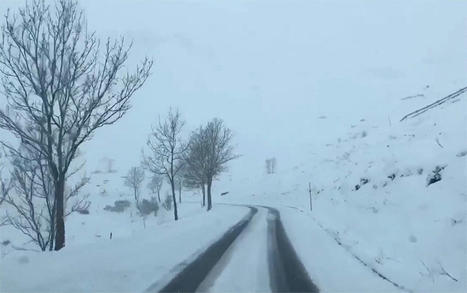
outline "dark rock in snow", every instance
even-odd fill
[[[427,186],[431,185],[432,184],[442,180],[441,171],[444,170],[445,166],[436,166],[434,170],[433,169],[432,174],[429,174],[427,178]]]

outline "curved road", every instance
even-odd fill
[[[146,292],[280,292],[319,292],[318,288],[311,280],[298,257],[286,234],[280,219],[280,213],[275,209],[263,206],[248,206],[251,212],[247,215],[193,261],[189,264],[171,280],[161,288],[150,287]]]

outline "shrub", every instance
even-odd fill
[[[104,211],[105,210],[113,212],[122,212],[127,208],[130,206],[130,201],[126,200],[118,200],[114,202],[114,206],[107,205],[104,207]]]
[[[89,210],[90,209],[79,209],[76,211],[80,214],[87,215],[90,213]]]
[[[171,195],[167,195],[165,199],[162,203],[163,208],[167,210],[168,211],[170,211],[172,208],[172,197]]]
[[[157,216],[157,213],[159,209],[159,206],[157,201],[155,197],[151,197],[151,200],[143,199],[139,207],[139,212],[144,216],[151,214],[153,212],[154,212],[154,216]]]

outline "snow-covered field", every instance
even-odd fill
[[[141,292],[157,282],[163,282],[174,276],[180,270],[179,265],[192,259],[222,235],[245,215],[248,210],[244,208],[218,206],[213,212],[208,214],[199,212],[199,204],[186,203],[181,205],[181,220],[161,224],[151,223],[142,228],[111,240],[105,234],[105,239],[101,238],[90,243],[68,247],[60,252],[51,253],[15,252],[2,258],[0,274],[0,292]],[[131,230],[130,219],[126,216],[128,223],[121,223],[124,227]],[[100,225],[87,219],[86,225]],[[117,223],[106,226],[118,227]],[[198,208],[198,213],[192,212]],[[99,217],[105,219],[106,215]],[[68,242],[73,243],[74,238]],[[81,233],[86,237],[86,232]]]
[[[140,163],[141,151],[152,123],[171,106],[178,106],[187,121],[186,134],[212,117],[221,117],[235,133],[236,151],[242,155],[214,185],[214,202],[257,203],[279,208],[287,231],[307,270],[322,292],[383,292],[401,290],[376,275],[373,269],[406,289],[416,292],[467,292],[467,94],[415,118],[399,121],[405,114],[467,86],[467,2],[438,0],[350,1],[297,0],[247,1],[178,0],[174,1],[80,0],[91,28],[101,36],[123,35],[134,40],[130,63],[136,62],[146,55],[156,60],[153,75],[133,100],[133,109],[116,125],[99,130],[91,141],[85,144],[79,160],[87,162],[83,171],[92,179],[85,192],[90,194],[91,207],[89,215],[72,214],[67,220],[66,248],[59,252],[45,253],[17,250],[34,248],[21,234],[10,227],[0,227],[0,241],[10,243],[1,247],[0,270],[0,292],[92,291],[113,292],[142,291],[154,282],[169,275],[172,268],[209,244],[246,213],[246,209],[216,205],[212,213],[206,213],[199,207],[199,194],[184,191],[180,222],[173,222],[171,213],[161,209],[158,216],[139,217],[133,206],[121,214],[104,211],[104,207],[122,199],[132,200],[122,178],[128,169]],[[0,4],[0,14],[23,3],[17,0],[2,0]],[[265,175],[264,160],[277,158],[277,172]],[[107,159],[112,159],[117,173],[105,173]],[[427,185],[438,166],[441,181]],[[313,212],[309,211],[308,183],[313,192]],[[230,193],[222,198],[218,195],[226,190]]]

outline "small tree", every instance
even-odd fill
[[[139,211],[140,209],[140,191],[141,185],[144,180],[144,170],[140,167],[132,167],[128,172],[128,173],[124,178],[124,184],[132,190],[133,192],[134,197],[136,206]]]
[[[275,158],[271,158],[266,160],[266,173],[269,174],[273,174],[275,173],[276,165],[276,160]]]
[[[157,174],[153,174],[150,181],[147,186],[151,193],[155,195],[157,194],[158,201],[159,203],[161,202],[160,193],[163,183],[163,177]]]
[[[143,155],[143,163],[145,167],[153,173],[165,176],[167,179],[171,187],[174,211],[174,219],[178,221],[178,215],[175,188],[176,178],[183,167],[183,160],[184,154],[187,148],[186,144],[182,141],[181,134],[183,127],[185,123],[182,119],[178,110],[173,111],[171,108],[165,120],[159,120],[158,126],[153,126],[147,141],[147,145],[151,154],[147,156]]]
[[[15,14],[6,13],[5,24],[1,29],[0,58],[0,78],[7,104],[0,112],[0,128],[8,131],[17,137],[19,141],[43,155],[53,183],[54,201],[56,205],[55,221],[55,251],[65,247],[65,185],[71,171],[70,167],[83,143],[89,140],[98,128],[115,123],[130,109],[129,100],[148,78],[153,63],[146,58],[133,74],[127,73],[122,74],[131,46],[126,45],[123,39],[114,41],[109,39],[102,44],[93,32],[88,30],[83,11],[79,9],[76,0],[57,0],[55,7],[49,7],[44,0],[33,0]],[[9,150],[18,147],[12,142],[2,142]]]

